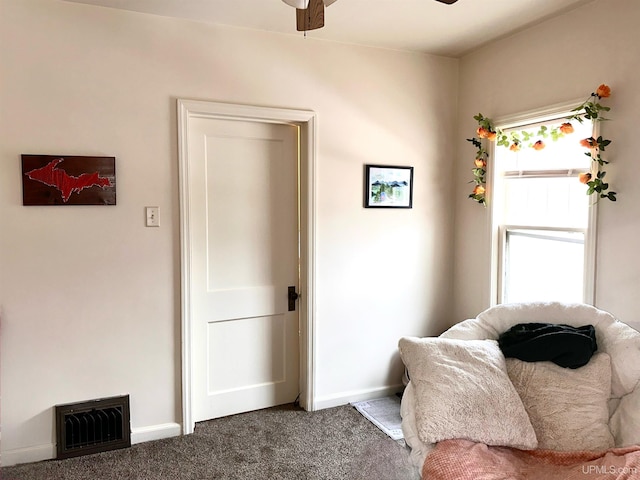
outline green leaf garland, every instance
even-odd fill
[[[566,122],[556,127],[541,126],[537,129],[525,129],[518,131],[505,132],[495,128],[492,121],[481,113],[473,117],[478,124],[475,137],[466,139],[476,148],[473,172],[473,179],[469,182],[474,184],[473,190],[468,197],[481,204],[486,206],[486,170],[489,157],[488,151],[485,145],[486,141],[495,141],[498,146],[506,147],[515,152],[523,148],[532,148],[539,151],[545,148],[545,140],[556,141],[574,132],[572,121],[582,122],[586,119],[596,122],[609,120],[603,116],[601,112],[609,112],[610,108],[601,104],[599,100],[610,97],[611,91],[607,85],[601,84],[595,92],[591,93],[587,100],[571,110],[572,114],[566,118]],[[601,167],[609,163],[600,155],[612,141],[599,136],[597,139],[592,137],[580,140],[580,144],[589,150],[585,155],[589,156],[592,161],[591,172],[579,174],[579,180],[587,186],[587,195],[595,195],[599,198],[605,198],[611,201],[617,201],[616,192],[609,191],[609,184],[604,181],[606,173]]]

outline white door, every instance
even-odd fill
[[[299,393],[299,311],[288,311],[288,286],[294,286],[297,293],[299,284],[298,208],[298,127],[293,125],[201,117],[189,119],[188,130],[188,166],[190,225],[190,272],[189,299],[192,328],[192,368],[193,422],[293,402]]]

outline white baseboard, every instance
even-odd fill
[[[176,423],[166,423],[164,424],[154,425],[146,427],[137,428],[133,428],[131,432],[131,443],[136,444],[156,440],[173,437],[181,435],[182,428],[180,424]]]
[[[314,404],[315,410],[318,410],[335,407],[348,404],[354,402],[364,401],[396,394],[395,393],[403,390],[403,384],[398,384],[396,385],[359,390],[355,391],[343,392],[337,394],[316,398]]]
[[[22,463],[30,463],[53,459],[56,457],[56,444],[46,444],[37,446],[14,449],[10,450],[2,451],[1,455],[0,464],[4,467]]]
[[[56,458],[56,444],[46,444],[38,446],[21,448],[10,450],[2,451],[0,459],[0,465],[7,466],[24,463],[31,463]],[[173,437],[181,435],[182,426],[177,423],[168,423],[138,428],[133,428],[131,432],[131,443],[136,444],[149,441]]]

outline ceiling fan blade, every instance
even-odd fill
[[[436,0],[436,1],[450,5],[455,3],[459,0]]]
[[[305,9],[296,9],[296,25],[298,31],[307,31],[322,28],[324,25],[324,0],[309,0],[309,6]]]

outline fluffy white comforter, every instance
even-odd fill
[[[640,444],[640,333],[617,319],[607,312],[582,304],[540,303],[500,305],[482,312],[477,318],[466,320],[452,327],[440,337],[464,340],[472,340],[497,339],[500,334],[518,323],[560,323],[578,327],[589,323],[595,327],[598,351],[607,353],[611,360],[611,395],[609,403],[609,427],[614,438],[616,447],[621,447]],[[403,396],[401,408],[402,426],[406,442],[411,448],[411,460],[420,470],[427,455],[435,445],[425,444],[418,438],[416,419],[416,403],[414,389],[410,381]]]

